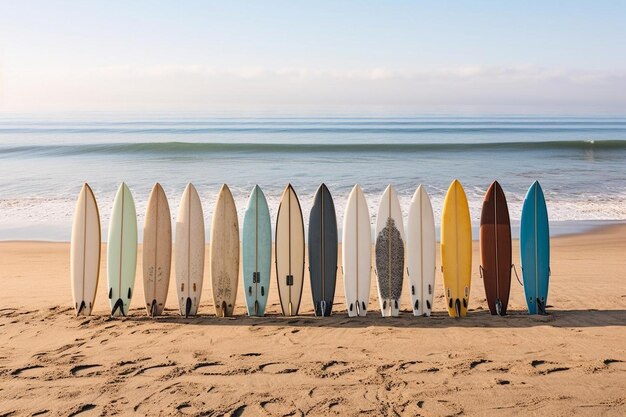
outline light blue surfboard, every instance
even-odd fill
[[[520,234],[520,248],[524,288],[529,314],[545,314],[546,309],[550,272],[550,248],[548,214],[545,199],[539,182],[535,181],[530,187],[524,200],[521,217]]]
[[[269,291],[271,260],[271,222],[269,210],[266,199],[260,187],[256,185],[250,194],[248,205],[244,215],[243,232],[243,283],[247,308],[249,316],[264,316]]]

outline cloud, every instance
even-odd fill
[[[478,111],[501,108],[512,109],[549,109],[566,113],[570,111],[620,111],[626,107],[626,70],[605,71],[578,69],[544,68],[530,65],[510,66],[464,66],[435,68],[401,69],[383,67],[359,69],[237,67],[233,68],[201,65],[158,65],[154,66],[118,66],[78,68],[4,69],[0,74],[0,109],[4,111],[75,110],[153,110],[174,111],[200,110],[225,106],[301,105],[322,106],[332,105],[351,106],[412,106],[420,112],[435,107],[470,107]]]

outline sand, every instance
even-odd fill
[[[153,320],[145,316],[140,261],[130,318],[109,319],[104,260],[94,316],[76,318],[71,304],[68,243],[0,242],[0,415],[203,415],[210,416],[391,415],[451,416],[456,415],[626,415],[626,226],[613,226],[588,233],[552,239],[552,279],[549,297],[549,317],[533,317],[526,315],[522,287],[513,281],[509,317],[489,316],[478,268],[478,255],[476,242],[469,318],[454,320],[445,314],[440,273],[437,279],[433,318],[413,318],[405,281],[401,318],[380,318],[374,284],[367,318],[346,318],[341,277],[338,282],[334,317],[314,318],[309,288],[306,282],[300,318],[281,318],[274,280],[267,318],[246,318],[240,289],[235,319],[214,318],[209,284],[204,287],[200,318],[179,319],[172,285],[166,316]],[[514,262],[519,265],[518,243],[514,241]]]

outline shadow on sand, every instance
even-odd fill
[[[220,318],[213,315],[200,315],[190,318],[180,317],[177,310],[166,309],[165,315],[153,318],[142,315],[143,310],[132,308],[130,316],[123,318],[111,318],[110,320],[126,320],[140,322],[175,323],[204,326],[257,326],[261,327],[276,326],[310,327],[353,328],[382,327],[393,328],[522,328],[548,326],[558,328],[577,328],[613,326],[626,327],[626,310],[567,310],[549,309],[549,314],[544,316],[532,316],[523,311],[509,311],[508,315],[503,317],[493,316],[487,311],[470,311],[467,317],[459,319],[450,318],[445,312],[437,312],[429,317],[414,317],[411,312],[402,311],[398,318],[383,318],[378,311],[372,311],[365,317],[348,318],[345,312],[340,312],[330,317],[315,317],[311,315],[305,315],[293,317],[285,317],[279,314],[269,314],[263,317],[251,317],[239,315],[234,317]]]

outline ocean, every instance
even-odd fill
[[[241,222],[251,187],[258,183],[266,194],[274,222],[282,190],[291,182],[299,196],[306,223],[316,189],[324,181],[334,198],[340,228],[347,196],[355,183],[359,183],[365,192],[374,224],[379,198],[387,184],[393,184],[399,195],[406,221],[410,200],[418,184],[424,184],[431,197],[438,227],[446,188],[457,177],[467,192],[473,224],[477,230],[484,193],[493,180],[499,180],[506,194],[514,230],[519,223],[521,205],[526,191],[534,180],[540,180],[546,197],[552,235],[579,231],[596,225],[626,220],[626,117],[486,116],[424,115],[418,116],[272,116],[236,117],[231,116],[94,114],[71,117],[0,116],[0,239],[69,240],[75,200],[83,182],[91,184],[99,204],[104,238],[115,193],[121,181],[127,182],[134,196],[141,230],[148,196],[154,182],[160,182],[168,196],[174,221],[185,184],[192,181],[202,198],[208,235],[215,198],[221,184],[226,182],[234,194]]]

